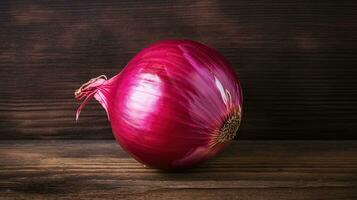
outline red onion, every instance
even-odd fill
[[[106,111],[111,124],[114,135],[118,143],[132,156],[141,163],[151,167],[165,169],[177,169],[189,167],[206,160],[217,154],[220,150],[234,138],[241,122],[242,110],[242,92],[240,84],[227,60],[215,50],[197,42],[186,40],[166,40],[154,44],[140,51],[127,65],[122,72],[108,80],[103,75],[84,84],[75,93],[77,100],[86,97],[82,104],[77,111],[76,120],[84,106],[93,96],[103,106]]]

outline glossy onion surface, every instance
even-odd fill
[[[190,167],[208,159],[217,154],[227,143],[234,138],[240,124],[242,113],[242,94],[240,85],[230,65],[223,56],[215,50],[197,42],[186,40],[165,40],[154,44],[140,51],[127,65],[121,73],[108,80],[103,76],[91,80],[75,92],[76,98],[81,99],[86,97],[83,103],[77,111],[77,119],[81,110],[87,101],[94,96],[106,110],[112,127],[113,133],[118,143],[133,157],[140,162],[150,167],[166,169],[177,169]]]

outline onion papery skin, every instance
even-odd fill
[[[75,92],[78,100],[87,97],[77,112],[77,118],[82,108],[90,98],[95,97],[105,109],[111,124],[113,133],[117,141],[122,147],[127,152],[138,161],[150,167],[170,170],[188,168],[204,161],[214,156],[233,139],[241,122],[243,100],[241,86],[228,61],[215,50],[200,43],[188,40],[165,40],[156,43],[140,51],[127,65],[122,72],[107,81],[100,78],[92,80]]]

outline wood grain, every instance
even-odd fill
[[[321,141],[317,142],[307,141],[268,141],[264,142],[250,141],[236,141],[217,157],[193,169],[174,173],[145,168],[131,158],[113,141],[104,140],[100,141],[84,140],[71,141],[67,140],[49,141],[30,140],[29,141],[0,141],[0,199],[77,199],[81,198],[92,199],[191,199],[260,199],[264,200],[295,199],[301,200],[312,199],[336,200],[357,199],[357,143],[348,141],[334,142]]]
[[[357,127],[357,24],[357,1],[343,1],[327,0],[323,1],[295,0],[291,1],[273,0],[262,1],[258,0],[220,1],[213,0],[193,1],[189,0],[171,1],[112,1],[71,1],[67,0],[51,1],[6,1],[0,1],[0,139],[112,139],[111,130],[104,111],[94,102],[87,106],[79,122],[74,123],[74,114],[78,103],[73,100],[73,91],[90,78],[105,74],[110,77],[119,72],[136,52],[155,41],[168,38],[187,38],[199,41],[216,48],[230,60],[242,82],[245,98],[245,114],[239,135],[239,139],[357,139],[355,132]]]

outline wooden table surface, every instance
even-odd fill
[[[130,157],[112,140],[71,140],[67,141],[61,140],[38,141],[24,140],[0,141],[0,199],[124,199],[260,199],[264,200],[275,199],[334,199],[357,199],[357,141],[342,141],[338,142],[326,141],[236,141],[215,158],[193,169],[184,172],[174,173],[145,168]]]

